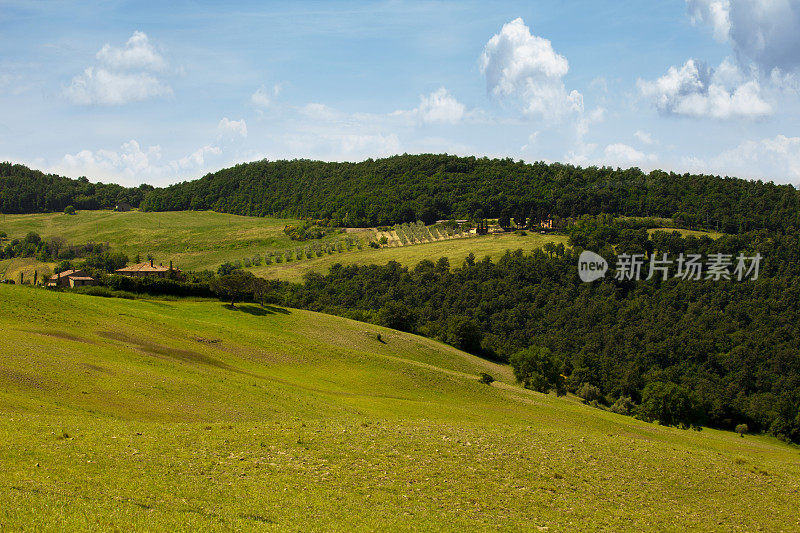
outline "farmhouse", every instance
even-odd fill
[[[82,270],[66,270],[51,277],[47,282],[47,287],[56,287],[60,286],[65,287],[74,287],[96,285],[97,281]]]
[[[116,274],[134,277],[141,277],[152,276],[164,278],[168,277],[170,272],[180,273],[179,269],[172,267],[171,261],[169,267],[165,267],[162,265],[154,265],[153,259],[148,262],[140,263],[122,268],[115,271]]]
[[[121,202],[115,205],[115,211],[122,212],[128,212],[132,210],[132,206],[129,204],[125,202]]]

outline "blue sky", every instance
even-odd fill
[[[260,159],[305,158],[354,161],[400,153],[442,152],[482,156],[720,174],[798,184],[800,173],[800,0],[573,1],[505,2],[37,2],[0,0],[0,158],[75,177],[134,185],[144,182],[159,185],[190,179],[236,163]]]

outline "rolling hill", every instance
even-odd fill
[[[22,238],[29,232],[38,232],[44,239],[59,235],[71,244],[96,243],[109,243],[114,251],[124,252],[132,260],[138,253],[142,258],[151,253],[160,262],[172,261],[183,270],[216,270],[221,263],[246,260],[269,253],[334,242],[346,237],[342,234],[333,234],[317,240],[302,242],[293,241],[282,231],[286,225],[297,224],[298,220],[239,216],[209,211],[145,212],[80,211],[72,216],[56,213],[21,215],[0,215],[0,231],[6,232],[9,238]],[[384,264],[392,260],[411,267],[423,259],[449,258],[453,264],[460,263],[471,251],[478,258],[488,255],[496,259],[507,250],[537,248],[547,242],[567,242],[564,236],[530,234],[526,236],[508,234],[448,240],[381,249],[368,248],[365,243],[374,239],[375,232],[365,229],[349,231],[345,236],[363,241],[362,249],[285,263],[251,267],[255,273],[268,278],[298,281],[309,271],[325,273],[332,264]],[[27,279],[32,279],[33,271],[38,268],[40,273],[52,270],[53,264],[40,264],[32,258],[0,260],[0,277],[16,280],[22,271]]]
[[[509,369],[424,338],[340,318],[292,309],[240,305],[235,311],[217,302],[106,299],[27,287],[0,285],[0,440],[0,529],[139,529],[408,530],[729,530],[791,530],[800,527],[796,511],[800,465],[798,449],[768,437],[739,435],[707,429],[699,432],[657,426],[589,407],[573,399],[539,394],[514,386]],[[490,372],[498,381],[489,386],[477,382],[478,372]]]

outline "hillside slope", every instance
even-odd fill
[[[707,430],[696,432],[656,426],[586,407],[572,400],[525,391],[511,384],[509,370],[426,339],[336,317],[288,309],[247,306],[232,311],[219,303],[104,299],[18,286],[0,286],[0,441],[0,529],[114,529],[134,527],[141,529],[408,530],[653,530],[674,529],[713,530],[798,529],[796,507],[800,465],[798,450],[772,439]],[[503,382],[487,386],[474,379],[479,371],[488,371]]]

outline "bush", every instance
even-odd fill
[[[486,385],[492,385],[490,384],[496,380],[490,374],[483,372],[482,371],[479,375],[479,382]]]
[[[68,215],[74,215],[76,214],[76,210],[75,209],[72,205],[69,205],[64,208],[64,213]]]
[[[749,428],[747,424],[738,424],[735,428],[735,432],[739,434],[743,437],[744,435],[745,434],[749,432]]]
[[[636,408],[636,405],[630,397],[626,396],[621,396],[610,406],[610,411],[619,414],[626,415],[630,415],[634,413]]]
[[[600,389],[596,386],[589,383],[583,383],[576,392],[576,395],[582,398],[586,402],[596,402],[603,403],[605,399]]]

